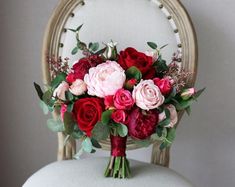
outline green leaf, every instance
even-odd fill
[[[177,92],[175,86],[172,90],[172,91],[169,96],[165,99],[164,103],[166,103],[170,102],[173,97],[175,97]]]
[[[152,42],[147,42],[148,46],[152,48],[153,49],[157,49],[157,47],[158,47],[156,43]]]
[[[74,29],[67,28],[69,29],[66,29],[75,33],[77,31]]]
[[[161,132],[159,136],[159,133],[156,133],[151,136],[151,139],[158,141],[162,141],[166,138],[167,134],[167,129],[165,128],[161,128]]]
[[[120,123],[120,124],[117,125],[117,131],[119,135],[119,136],[123,137],[127,136],[128,132],[128,129],[126,125]]]
[[[82,131],[78,130],[73,132],[72,132],[71,136],[75,139],[80,139],[83,135]]]
[[[52,80],[51,84],[53,91],[57,86],[58,88],[58,86],[61,82],[66,80],[66,76],[68,76],[64,73],[59,73],[61,74],[58,74],[54,80]]]
[[[62,121],[61,120],[49,119],[47,121],[47,125],[50,130],[54,132],[63,132],[64,130],[64,125]]]
[[[192,114],[191,113],[191,107],[190,106],[185,109],[185,110],[188,115]]]
[[[161,150],[165,149],[168,145],[167,142],[163,142],[160,146],[160,150]]]
[[[73,110],[74,103],[69,103],[67,106],[67,112],[72,112]]]
[[[45,104],[51,106],[53,106],[54,102],[53,103],[52,96],[53,94],[51,90],[47,90],[43,95],[42,98]]]
[[[113,110],[107,110],[102,113],[101,121],[104,125],[108,125],[109,122],[111,118],[111,114],[113,113]]]
[[[91,140],[93,147],[98,148],[102,148],[98,141],[96,139],[92,138],[91,139]]]
[[[169,144],[172,144],[175,139],[176,133],[176,128],[169,128],[168,130],[166,139]]]
[[[42,100],[43,94],[43,92],[41,88],[38,84],[34,82],[34,86],[40,99]]]
[[[65,94],[66,100],[71,101],[75,98],[74,97],[73,95],[70,91],[66,91]]]
[[[163,127],[168,126],[170,123],[171,122],[170,117],[170,112],[166,107],[164,110],[166,117],[167,118],[162,121],[158,123],[158,126]]]
[[[110,131],[109,127],[101,122],[98,122],[95,126],[92,131],[92,138],[96,139],[98,141],[107,139],[109,135]]]
[[[82,146],[83,150],[86,152],[91,153],[92,149],[92,144],[90,138],[86,137],[84,141],[83,139]]]
[[[178,111],[183,110],[187,108],[193,103],[194,99],[193,98],[188,100],[184,100],[178,101],[178,102],[175,106]]]
[[[196,99],[204,92],[206,88],[204,88],[196,92],[193,96],[194,99]]]
[[[80,31],[81,27],[82,29],[83,24],[81,24],[81,25],[77,27],[76,31]]]
[[[167,44],[164,45],[159,48],[162,49],[166,47],[167,46],[169,45]]]
[[[93,51],[94,52],[98,50],[99,48],[99,43],[97,42],[95,43],[91,43],[91,46],[90,44],[89,49]]]
[[[103,47],[105,48],[101,49],[94,54],[99,55],[105,52],[107,47]]]
[[[48,106],[41,100],[40,99],[39,104],[40,108],[42,109],[44,114],[47,115],[49,112]]]
[[[134,78],[139,81],[142,79],[142,73],[141,72],[137,67],[133,66],[128,69],[127,70],[125,73],[126,73],[127,79],[130,79]]]
[[[79,49],[77,46],[74,48],[73,49],[71,52],[72,55],[78,54],[77,53]]]
[[[65,132],[68,134],[72,134],[73,130],[74,132],[75,121],[74,121],[72,113],[68,112],[65,112],[64,115],[64,120]]]

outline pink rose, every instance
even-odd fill
[[[167,95],[170,94],[170,93],[172,89],[171,81],[167,78],[159,79],[161,78],[155,78],[153,79],[154,83],[154,84],[158,86],[160,90],[163,95]]]
[[[114,98],[114,105],[117,109],[130,110],[133,105],[134,105],[134,101],[130,92],[130,91],[122,89],[120,89],[115,93]]]
[[[154,83],[152,80],[144,80],[146,81],[141,80],[141,82],[136,86],[134,88],[132,95],[137,106],[145,110],[149,110],[157,108],[163,104],[165,99],[163,95],[161,93],[159,89]]]
[[[84,80],[87,85],[89,95],[95,96],[103,98],[106,96],[110,95],[114,95],[117,91],[118,90],[123,87],[123,85],[126,79],[125,71],[122,68],[117,62],[113,61],[107,61],[107,62],[100,64],[97,66],[89,69],[89,73],[85,75]]]
[[[67,82],[63,81],[54,91],[53,93],[53,97],[57,97],[62,100],[65,101],[66,100],[65,93],[65,92],[69,90],[69,84]]]
[[[111,117],[113,120],[114,121],[117,123],[123,123],[124,124],[126,120],[127,116],[124,110],[117,110],[113,112],[111,116]]]
[[[67,110],[67,105],[63,104],[62,103],[60,111],[61,117],[62,122],[64,118],[64,114]]]
[[[181,93],[181,97],[183,100],[187,100],[195,94],[195,88],[188,88],[190,89],[186,89]]]
[[[175,106],[171,104],[167,105],[166,104],[166,108],[169,110],[170,114],[170,121],[169,125],[165,126],[171,128],[172,128],[177,124],[178,120],[178,116]],[[160,122],[166,119],[166,115],[164,111],[163,112],[159,114],[159,122]]]
[[[70,87],[69,91],[74,95],[78,96],[84,94],[86,92],[87,88],[87,87],[84,81],[80,79],[76,79],[72,84]]]

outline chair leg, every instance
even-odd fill
[[[160,143],[157,142],[153,144],[152,152],[151,163],[157,165],[163,166],[165,167],[169,167],[170,155],[170,148],[165,148],[165,149],[161,151],[159,148],[160,147]]]
[[[76,141],[74,139],[70,138],[65,146],[64,147],[64,142],[66,137],[65,134],[60,132],[59,134],[58,132],[58,150],[57,159],[58,161],[63,160],[69,160],[73,158],[73,156],[76,152]]]

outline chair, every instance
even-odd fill
[[[157,42],[161,45],[168,44],[168,46],[163,52],[164,57],[169,61],[174,51],[178,50],[182,52],[182,68],[193,73],[186,83],[190,86],[193,86],[196,78],[197,64],[197,44],[195,32],[190,18],[185,9],[179,0],[79,0],[61,0],[50,19],[45,33],[42,54],[43,80],[45,84],[50,84],[52,73],[49,68],[48,61],[48,56],[62,57],[63,58],[68,57],[72,63],[79,57],[70,55],[74,45],[75,47],[74,34],[67,29],[70,28],[75,28],[80,24],[84,23],[83,29],[80,34],[84,41],[108,42],[112,39],[120,43],[119,48],[124,48],[129,45],[135,47],[140,50],[146,50],[145,44],[148,40]],[[105,187],[111,185],[115,187],[136,186],[143,186],[176,187],[189,187],[193,186],[184,178],[169,168],[170,147],[160,152],[160,142],[154,142],[153,145],[151,164],[144,163],[134,160],[130,160],[134,178],[125,180],[117,180],[109,178],[104,178],[102,173],[107,163],[107,158],[97,158],[77,160],[71,160],[76,151],[76,141],[70,140],[64,147],[65,134],[58,132],[58,152],[57,156],[58,162],[53,163],[43,168],[30,177],[22,187],[49,187],[53,186],[60,187],[71,187],[75,186],[88,187],[93,187],[100,186]],[[140,148],[140,146],[133,143],[132,139],[128,139],[127,144],[127,150]],[[109,140],[100,142],[103,149],[110,150],[110,144]],[[178,113],[180,119],[184,113]]]

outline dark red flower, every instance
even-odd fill
[[[88,72],[88,70],[92,67],[94,67],[103,62],[102,58],[101,58],[97,55],[93,55],[87,58],[83,58],[81,59],[76,63],[74,64],[72,68],[75,80],[76,79],[82,79],[82,81],[84,77]]]
[[[127,125],[128,127],[128,132],[130,136],[136,139],[140,139],[141,140],[145,139],[149,137],[154,133],[155,133],[157,124],[158,124],[158,115],[159,115],[157,110],[144,111],[139,108],[136,108],[132,110],[129,116],[129,120]]]
[[[77,100],[74,105],[74,109],[73,112],[78,124],[79,129],[86,133],[86,135],[90,137],[91,136],[91,132],[93,129],[96,123],[101,120],[101,116],[103,111],[103,102],[101,99],[97,98],[84,98]]]
[[[139,52],[135,49],[130,47],[126,49],[125,50],[120,52],[118,63],[122,66],[122,68],[126,70],[127,69],[133,66],[137,67],[142,73],[143,75],[147,73],[152,67],[153,63],[153,58],[141,52]]]

